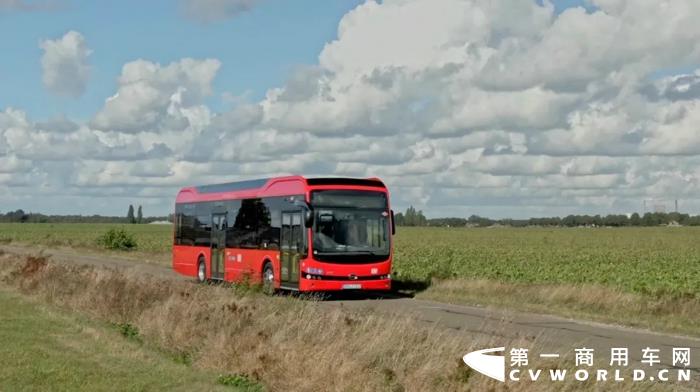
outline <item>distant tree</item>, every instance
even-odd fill
[[[143,223],[143,219],[142,206],[140,205],[138,206],[136,222],[140,224]]]
[[[134,209],[133,205],[129,205],[129,207],[127,215],[127,222],[132,224],[135,223],[134,210]]]
[[[456,227],[462,227],[467,224],[467,220],[463,218],[447,217],[449,218],[438,218],[428,219],[428,225],[431,226]]]
[[[405,224],[404,214],[400,212],[399,212],[394,215],[395,224],[398,226],[404,226]]]
[[[409,206],[405,213],[401,217],[402,225],[407,226],[428,226],[428,221],[427,219],[420,210],[416,210],[413,206]],[[397,224],[399,224],[399,220],[397,217]]]
[[[19,209],[13,212],[9,212],[7,215],[7,220],[10,222],[18,222],[23,223],[27,221],[29,217],[22,209]]]
[[[487,227],[492,225],[496,222],[490,219],[481,217],[477,215],[471,215],[467,220],[467,222],[471,225],[475,225],[479,227]]]
[[[639,214],[635,212],[635,213],[632,214],[629,219],[629,222],[631,226],[640,226],[641,224],[641,219]]]

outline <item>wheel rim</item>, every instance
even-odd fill
[[[202,263],[199,264],[198,273],[198,278],[200,281],[204,281],[205,277],[205,275],[204,264]]]
[[[274,276],[273,272],[271,268],[267,267],[264,272],[263,276],[264,284],[266,288],[267,289],[271,288],[273,284]]]

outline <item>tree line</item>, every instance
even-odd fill
[[[144,217],[142,207],[138,206],[137,212],[135,214],[133,205],[129,205],[126,216],[80,215],[49,215],[38,213],[26,212],[21,209],[4,213],[0,213],[0,222],[11,223],[108,223],[131,224],[146,224],[158,221],[172,221],[172,214],[168,216],[162,216]]]
[[[521,219],[494,219],[473,215],[467,218],[453,217],[427,219],[420,210],[416,210],[412,205],[404,213],[400,212],[394,215],[397,226],[413,226],[468,227],[487,227],[497,225],[517,227],[536,226],[565,227],[579,227],[583,226],[592,227],[604,226],[609,227],[628,227],[653,226],[678,224],[685,226],[700,226],[700,215],[693,216],[685,213],[671,212],[672,213],[649,212],[642,215],[635,213],[628,216],[624,214],[594,215],[570,215],[563,217],[552,217]]]
[[[700,215],[692,215],[677,212],[665,213],[658,212],[641,214],[635,213],[628,216],[623,214],[595,215],[570,215],[563,217],[552,217],[521,219],[492,219],[475,215],[465,218],[457,217],[435,218],[427,219],[422,211],[410,206],[404,213],[400,212],[395,214],[395,221],[397,226],[484,227],[499,225],[516,227],[537,226],[564,227],[596,226],[619,227],[654,226],[676,224],[687,226],[700,226]],[[126,216],[80,215],[49,215],[38,213],[26,212],[21,209],[0,214],[0,222],[53,223],[109,223],[132,224],[145,224],[157,221],[172,221],[173,215],[163,216],[144,217],[142,206],[134,209],[133,205],[129,205]]]

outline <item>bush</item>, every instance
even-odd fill
[[[112,324],[117,328],[121,335],[128,339],[131,339],[137,341],[141,341],[138,329],[137,327],[129,323],[116,323]]]
[[[107,249],[120,250],[132,250],[137,248],[137,244],[132,234],[128,233],[123,229],[116,229],[114,228],[109,230],[97,239],[98,245]]]
[[[218,380],[219,384],[235,387],[243,390],[252,392],[263,391],[264,389],[262,385],[252,380],[248,375],[244,374],[233,374],[231,375],[219,375]]]

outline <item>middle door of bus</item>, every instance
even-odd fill
[[[286,288],[298,288],[299,278],[300,273],[299,268],[301,256],[303,249],[303,235],[302,216],[300,211],[289,211],[287,212],[282,212],[282,226],[280,244],[280,260],[281,258],[280,278],[282,286]]]
[[[225,252],[226,242],[227,216],[225,213],[217,213],[212,215],[211,246],[211,279],[224,279]]]

